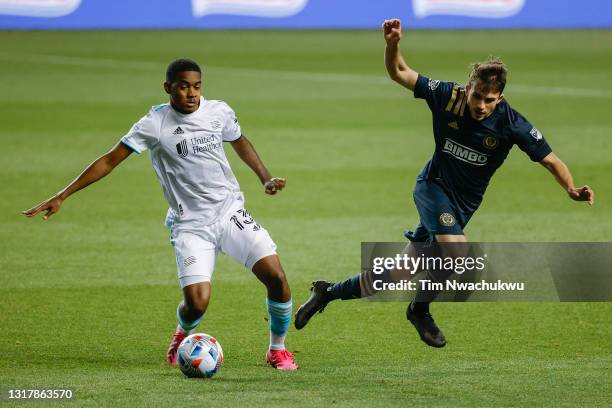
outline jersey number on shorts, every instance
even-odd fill
[[[253,225],[253,231],[257,231],[260,229],[260,225],[255,222],[255,221],[246,209],[240,209],[235,212],[239,215],[233,215],[230,219],[240,230],[244,230],[245,226]]]

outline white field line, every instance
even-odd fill
[[[258,78],[266,76],[276,79],[327,82],[337,82],[374,85],[387,85],[391,82],[384,76],[332,73],[275,70],[243,68],[221,67],[206,65],[203,70],[223,72],[227,74]],[[17,54],[0,52],[0,61],[13,62],[26,62],[83,67],[146,71],[162,73],[164,68],[163,64],[152,62],[80,57],[40,54]],[[537,85],[516,84],[510,83],[507,88],[510,93],[566,97],[586,97],[612,99],[612,92],[604,89],[597,89],[562,87],[552,87]]]

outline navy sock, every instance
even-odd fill
[[[430,302],[418,302],[415,301],[411,302],[410,307],[412,311],[418,314],[422,314],[429,313],[429,308]]]
[[[350,299],[361,298],[360,276],[359,274],[340,282],[338,282],[329,287],[327,290],[330,300],[334,300],[339,299],[346,300]]]

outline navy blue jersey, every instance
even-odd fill
[[[477,121],[472,118],[467,107],[467,96],[465,90],[454,83],[434,80],[419,75],[414,91],[414,97],[426,100],[432,113],[435,150],[433,156],[418,177],[419,180],[437,180],[462,211],[473,212],[478,208],[491,177],[504,161],[513,145],[517,145],[534,161],[540,161],[552,151],[542,134],[504,100],[499,103],[493,113],[482,121]]]

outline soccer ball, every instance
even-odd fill
[[[190,335],[183,340],[178,348],[178,365],[181,371],[188,377],[206,378],[214,376],[221,366],[223,361],[223,352],[220,343],[215,338],[203,333],[196,333]]]

